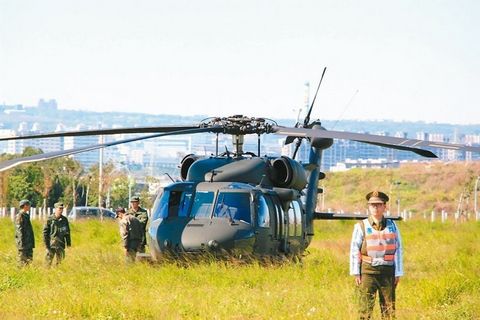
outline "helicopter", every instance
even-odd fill
[[[158,261],[167,256],[178,256],[191,253],[222,253],[261,256],[276,256],[301,255],[309,245],[314,235],[313,221],[321,219],[365,219],[365,215],[316,212],[317,195],[322,192],[318,182],[326,176],[320,169],[323,151],[331,146],[335,139],[347,139],[388,148],[410,151],[427,158],[436,158],[435,154],[426,148],[439,148],[475,152],[480,152],[480,147],[350,132],[326,130],[318,120],[310,121],[311,112],[316,95],[303,122],[291,127],[280,126],[274,121],[266,118],[248,117],[241,115],[208,118],[195,125],[122,128],[50,133],[28,136],[1,138],[3,140],[134,133],[154,133],[149,135],[66,150],[56,151],[0,162],[0,172],[25,163],[41,161],[140,140],[173,135],[216,133],[215,153],[210,156],[186,155],[179,164],[181,181],[170,184],[157,194],[150,216],[150,224],[147,235],[151,257]],[[286,144],[296,142],[294,156],[260,156],[261,136],[265,134],[274,134],[286,136]],[[295,159],[295,155],[304,140],[310,145],[309,161],[303,164]],[[233,151],[219,152],[219,134],[232,135]],[[243,150],[244,140],[246,135],[257,135],[257,152]],[[400,217],[388,217],[396,220]]]

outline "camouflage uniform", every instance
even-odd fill
[[[15,218],[15,236],[16,244],[18,251],[19,264],[22,266],[28,265],[33,259],[33,248],[35,248],[35,242],[33,228],[30,220],[30,216],[28,212],[21,209],[17,214]]]
[[[145,252],[145,247],[147,243],[146,240],[146,231],[148,220],[148,214],[147,210],[141,207],[140,206],[136,212],[133,208],[131,208],[126,212],[129,214],[133,216],[138,219],[138,220],[141,224],[142,228],[142,240],[139,249],[140,254]]]
[[[58,264],[64,259],[65,255],[65,246],[71,247],[71,240],[69,224],[68,219],[62,215],[57,218],[53,213],[47,220],[44,226],[43,231],[43,238],[46,249],[46,264],[50,266],[55,256],[57,257],[56,263]]]
[[[143,239],[143,229],[142,225],[139,220],[132,215],[126,212],[122,218],[119,223],[120,227],[120,234],[122,241],[122,245],[126,250],[126,262],[135,262],[137,252],[139,252],[139,248],[141,247]]]

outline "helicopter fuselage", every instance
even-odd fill
[[[205,252],[237,252],[246,254],[263,255],[292,254],[301,252],[309,242],[308,236],[305,231],[304,214],[300,200],[296,199],[289,200],[288,209],[284,210],[285,205],[274,190],[236,182],[204,182],[200,183],[184,182],[173,184],[165,188],[162,194],[158,196],[152,211],[152,221],[149,229],[150,245],[153,256],[159,258],[164,253]]]
[[[206,252],[238,252],[247,254],[262,255],[294,254],[302,252],[311,240],[311,231],[307,230],[305,210],[301,200],[301,190],[307,183],[306,169],[297,162],[285,157],[278,158],[256,157],[212,157],[205,159],[197,159],[181,162],[189,167],[182,171],[189,173],[184,177],[185,182],[174,183],[164,188],[162,193],[158,195],[152,210],[149,232],[151,251],[154,257],[160,258],[163,253]]]

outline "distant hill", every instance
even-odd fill
[[[397,199],[400,199],[400,208],[422,213],[445,209],[449,213],[456,212],[462,193],[464,200],[463,208],[473,213],[474,194],[473,193],[475,181],[480,174],[480,162],[430,162],[426,163],[407,164],[395,169],[354,169],[345,172],[327,173],[326,179],[319,182],[324,184],[325,192],[325,209],[330,208],[335,211],[342,210],[346,212],[365,211],[366,205],[365,194],[373,190],[381,190],[391,195],[390,204],[392,213],[396,213],[397,209],[396,204]],[[318,210],[321,205],[321,196],[319,196]],[[395,185],[396,181],[400,184]]]

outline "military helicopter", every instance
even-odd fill
[[[320,121],[310,121],[311,112],[316,95],[304,121],[292,127],[279,126],[275,121],[264,118],[250,118],[242,115],[208,118],[198,124],[190,126],[165,126],[109,129],[55,133],[7,138],[0,140],[43,138],[66,136],[99,135],[133,133],[155,133],[150,135],[67,150],[57,151],[0,162],[0,172],[24,163],[45,160],[135,141],[173,135],[212,133],[217,134],[215,154],[210,156],[186,155],[180,163],[181,181],[170,184],[157,195],[151,214],[148,232],[151,255],[158,260],[165,256],[207,252],[248,254],[259,256],[301,255],[308,246],[314,234],[313,221],[317,219],[363,219],[362,215],[315,212],[317,195],[323,191],[317,185],[326,176],[320,169],[323,151],[332,145],[334,139],[348,139],[389,148],[410,151],[428,158],[436,158],[436,154],[424,148],[441,148],[474,152],[480,152],[480,147],[339,131],[329,131],[322,127]],[[282,156],[272,157],[260,155],[260,137],[265,134],[287,135],[286,143],[297,141],[293,157]],[[303,140],[311,146],[308,163],[301,163],[293,158]],[[218,134],[232,135],[233,150],[219,153]],[[258,143],[256,152],[243,150],[245,135],[256,135]]]

